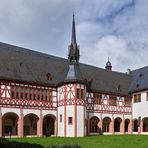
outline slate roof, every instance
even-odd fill
[[[55,87],[62,83],[66,78],[69,68],[69,64],[68,60],[61,58],[34,51],[27,49],[7,44],[3,43],[0,42],[0,79],[5,80],[9,80],[25,82],[36,84],[40,85],[51,86]],[[117,72],[109,71],[96,67],[80,63],[79,66],[80,73],[81,73],[84,80],[87,84],[88,89],[92,91],[112,94],[125,95],[129,95],[128,92],[132,80],[132,76],[127,74]],[[48,80],[46,75],[48,74],[46,73],[50,73],[52,77],[52,80]]]
[[[148,66],[132,71],[131,74],[133,77],[133,79],[130,87],[129,92],[132,93],[140,91],[143,91],[148,89]]]
[[[73,82],[86,83],[83,81],[85,81],[79,68],[79,64],[75,63],[73,64],[69,64],[69,66],[67,74],[65,79],[64,82],[71,83],[69,82]]]

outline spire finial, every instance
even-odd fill
[[[73,11],[73,16],[72,29],[72,37],[71,42],[72,44],[76,44],[76,37],[75,24],[75,16]]]

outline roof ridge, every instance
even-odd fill
[[[17,46],[10,44],[2,42],[0,42],[0,46],[4,46],[3,45],[7,46],[8,51],[10,48],[11,52],[13,48],[13,51],[22,53],[26,54],[30,55],[28,54],[35,56],[33,55],[37,56],[41,55],[47,58],[51,57],[55,58],[59,58],[64,60],[68,60],[61,57],[56,56],[42,52],[41,52],[27,48],[19,46]]]
[[[145,66],[131,71],[132,72],[136,72],[134,71],[140,70],[146,68],[148,68],[148,66]]]

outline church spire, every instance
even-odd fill
[[[72,33],[71,44],[76,44],[76,37],[75,24],[75,17],[74,19],[75,16],[73,11],[73,15],[72,28]]]
[[[72,30],[71,45],[69,47],[68,60],[69,58],[70,64],[78,63],[79,61],[80,56],[79,53],[79,48],[76,41],[76,36],[75,21],[75,17],[73,12]]]

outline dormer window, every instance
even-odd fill
[[[121,91],[121,86],[120,83],[117,87],[117,91]]]
[[[46,75],[47,80],[52,80],[52,77],[50,73],[48,72]]]
[[[140,72],[139,77],[142,77],[144,75],[141,73]]]

